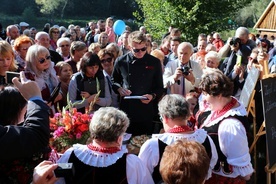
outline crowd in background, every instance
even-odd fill
[[[94,139],[90,147],[76,146],[66,152],[59,162],[76,162],[77,177],[71,181],[68,178],[57,182],[75,183],[80,178],[84,177],[84,181],[92,180],[83,176],[83,163],[90,165],[82,153],[90,149],[95,156],[97,150],[107,157],[115,153],[124,159],[108,162],[102,165],[92,164],[87,170],[97,167],[108,167],[120,160],[120,164],[112,169],[119,170],[126,162],[128,166],[125,172],[116,182],[126,177],[128,182],[139,183],[158,183],[162,178],[168,183],[176,183],[176,180],[169,177],[170,172],[165,169],[163,163],[169,163],[168,156],[164,156],[166,160],[161,162],[162,155],[170,151],[170,147],[165,147],[175,142],[181,146],[177,139],[187,139],[198,143],[190,142],[194,149],[201,150],[201,143],[206,151],[206,155],[209,159],[203,177],[190,181],[201,183],[205,180],[209,183],[225,182],[244,183],[248,180],[253,172],[248,146],[247,134],[250,130],[246,111],[243,105],[238,101],[248,74],[254,65],[263,76],[264,69],[264,60],[268,61],[268,68],[271,73],[276,73],[276,43],[272,35],[270,41],[267,35],[253,35],[246,27],[239,27],[233,36],[224,41],[217,32],[199,34],[196,46],[181,39],[182,30],[171,26],[163,36],[161,40],[154,40],[143,25],[139,30],[132,30],[127,25],[122,35],[116,35],[113,29],[114,20],[110,17],[105,20],[92,21],[88,23],[86,27],[71,24],[67,27],[46,23],[42,30],[32,27],[27,22],[21,22],[17,25],[9,25],[5,30],[0,23],[0,85],[7,86],[6,72],[23,72],[28,80],[35,81],[41,92],[42,98],[50,108],[50,117],[68,104],[67,96],[79,112],[86,113],[90,110],[97,115],[93,119],[95,124],[106,121],[121,121],[125,123],[109,126],[120,133],[110,138],[100,136],[108,134],[107,127],[90,127]],[[145,134],[149,135],[156,134],[143,145],[138,157],[126,156],[125,151],[117,148],[122,146],[122,136],[125,132],[130,133],[134,136]],[[27,101],[22,100],[19,110],[14,109],[20,118],[11,120],[4,116],[0,118],[1,126],[12,125],[23,122],[22,114],[26,112]],[[38,145],[41,147],[25,157],[31,158],[34,153],[45,154],[50,150],[43,150],[47,145]],[[23,159],[17,156],[10,158],[2,158],[1,166],[6,166],[6,161]],[[51,100],[51,93],[60,85],[58,96]],[[11,169],[0,167],[1,172],[10,175]],[[135,178],[130,176],[134,169],[138,172]],[[5,90],[12,90],[8,87],[2,87],[0,97]],[[0,116],[8,107],[1,106]],[[130,168],[131,163],[135,163],[139,168]],[[32,170],[28,170],[29,177],[25,180],[30,179]],[[176,149],[180,152],[183,148],[179,145]],[[108,119],[104,119],[104,114],[109,114]],[[100,107],[111,107],[106,110]],[[93,103],[93,109],[88,109]],[[45,159],[44,157],[33,165]],[[201,168],[199,164],[195,170]],[[127,99],[132,96],[136,99]],[[263,117],[258,117],[260,122]],[[97,173],[106,172],[102,170]]]

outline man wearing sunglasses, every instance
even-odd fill
[[[161,97],[163,90],[163,85],[161,64],[159,60],[145,51],[147,50],[146,43],[147,39],[143,33],[139,31],[135,31],[130,33],[128,37],[128,41],[130,48],[130,52],[118,58],[115,62],[114,69],[112,75],[112,87],[115,92],[119,94],[121,98],[120,105],[120,109],[126,112],[130,120],[130,125],[127,132],[134,135],[151,134],[153,133],[153,118],[157,113],[157,103],[153,100]]]

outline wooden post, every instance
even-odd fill
[[[275,173],[276,171],[276,164],[275,164],[270,168],[269,169],[269,165],[268,163],[265,167],[265,171],[267,172],[267,184],[271,184],[271,174]]]

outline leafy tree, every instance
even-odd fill
[[[69,1],[70,0],[35,0],[36,3],[41,6],[41,10],[40,8],[41,13],[46,14],[53,15],[53,14],[55,11],[60,9],[61,11],[61,18],[63,18],[64,11]]]
[[[248,3],[252,0],[162,0],[158,1],[154,0],[136,0],[140,8],[142,13],[136,11],[134,15],[138,20],[143,21],[143,23],[147,28],[148,31],[153,35],[155,39],[160,39],[162,35],[167,31],[167,29],[171,24],[179,28],[182,32],[183,40],[188,41],[195,44],[198,34],[203,33],[209,33],[213,31],[220,31],[228,29],[228,20],[236,17],[238,10],[245,6]]]
[[[264,0],[260,1],[256,0],[253,0],[249,5],[243,8],[239,11],[238,15],[235,20],[236,20],[237,23],[243,25],[247,27],[253,27],[258,20],[259,18],[262,14],[267,6],[271,1],[272,0]]]

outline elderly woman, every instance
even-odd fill
[[[219,54],[215,51],[209,51],[205,56],[205,67],[208,68],[218,68],[218,67],[220,63],[220,58]]]
[[[7,71],[17,71],[17,69],[18,67],[14,58],[15,58],[15,54],[14,53],[11,45],[6,41],[0,41],[0,85],[6,85],[6,83],[5,76]]]
[[[241,103],[231,96],[233,92],[233,85],[229,78],[223,74],[219,69],[210,69],[209,72],[203,75],[199,88],[203,91],[204,97],[209,106],[211,113],[200,127],[207,131],[213,139],[216,145],[219,157],[218,156],[218,161],[213,171],[213,176],[205,183],[236,183],[234,184],[246,183],[246,180],[249,180],[253,172],[249,151],[246,132],[248,127],[247,118],[247,113],[245,108]]]
[[[39,45],[32,45],[28,50],[26,56],[26,65],[25,74],[27,78],[31,80],[36,81],[42,93],[42,96],[43,100],[48,101],[50,97],[51,92],[52,93],[56,86],[58,86],[59,81],[56,75],[56,72],[54,68],[54,64],[51,60],[51,57],[48,49],[43,46]]]
[[[63,38],[59,38],[57,41],[57,52],[60,54],[64,61],[68,60],[70,57],[70,49],[71,43],[70,39],[66,37],[61,37]]]
[[[127,150],[126,147],[122,146],[123,136],[129,124],[129,120],[127,116],[124,112],[112,107],[108,107],[102,108],[95,112],[89,127],[92,141],[87,145],[75,144],[72,148],[68,149],[58,161],[58,163],[73,163],[75,170],[75,175],[69,180],[73,183],[119,183],[131,183],[142,184],[146,183],[149,184],[153,183],[152,179],[149,173],[137,156],[131,154],[127,154]],[[57,183],[64,183],[65,179],[60,179]],[[69,178],[65,178],[67,183]]]
[[[18,63],[18,69],[21,71],[25,70],[26,62],[25,60],[28,49],[32,44],[33,46],[33,42],[31,38],[27,36],[23,35],[19,37],[14,41],[13,47],[15,51],[16,60]]]
[[[161,179],[161,176],[159,172],[159,164],[163,154],[165,147],[172,144],[176,141],[181,139],[188,140],[193,140],[198,142],[204,145],[209,156],[210,161],[209,172],[206,178],[211,177],[212,170],[216,163],[217,159],[217,154],[215,146],[212,140],[208,135],[206,131],[201,129],[194,131],[187,125],[187,121],[190,116],[190,111],[189,104],[186,100],[182,95],[174,94],[164,96],[158,105],[159,114],[164,127],[165,133],[161,134],[153,134],[151,139],[147,140],[142,146],[140,152],[138,156],[147,167],[154,179],[155,183],[159,183]]]
[[[195,141],[178,140],[174,144],[167,146],[162,157],[160,164],[160,172],[162,176],[163,181],[167,184],[181,184],[186,183],[199,184],[203,184],[206,178],[208,172],[210,161],[209,157],[204,147],[199,143]]]
[[[111,102],[111,97],[107,79],[105,77],[101,68],[101,62],[98,55],[94,54],[88,51],[81,59],[80,64],[81,71],[76,73],[72,78],[69,84],[69,97],[72,102],[80,102],[74,106],[81,112],[85,112],[85,107],[89,107],[93,102],[93,110],[97,110],[101,107],[110,106]]]

